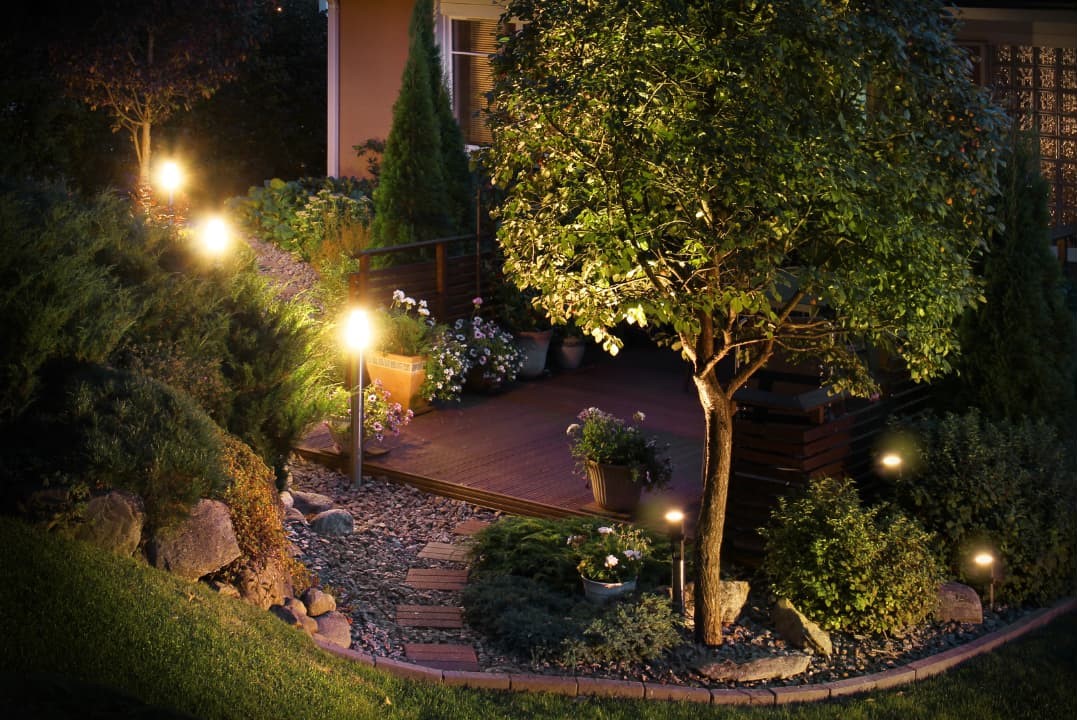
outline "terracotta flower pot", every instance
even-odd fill
[[[642,487],[632,479],[631,469],[624,465],[608,465],[586,460],[586,471],[595,500],[602,507],[613,512],[630,513],[637,508],[641,497]]]

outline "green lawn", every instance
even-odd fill
[[[406,682],[322,653],[302,634],[267,614],[134,562],[111,557],[84,545],[44,535],[12,519],[0,519],[0,589],[0,707],[4,717],[179,718],[443,718],[769,718],[1077,718],[1077,616],[1070,615],[996,653],[977,659],[940,678],[842,702],[750,710],[654,702],[573,699],[544,695],[468,691]]]

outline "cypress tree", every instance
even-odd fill
[[[1074,370],[1077,359],[1077,330],[1065,304],[1059,264],[1049,249],[1048,184],[1040,172],[1038,155],[1030,140],[1013,131],[1001,180],[1001,194],[996,203],[1005,226],[990,237],[983,271],[987,303],[966,314],[961,325],[962,356],[959,376],[946,386],[956,385],[952,398],[960,405],[978,406],[984,415],[998,420],[1025,417],[1060,420],[1072,413],[1076,404]]]

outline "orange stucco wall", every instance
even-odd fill
[[[401,76],[407,55],[409,22],[414,0],[339,0],[340,41],[339,176],[361,176],[365,171],[365,161],[360,161],[353,147],[373,138],[384,140],[390,130],[393,104],[398,93]]]

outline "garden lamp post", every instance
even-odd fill
[[[159,181],[162,186],[168,193],[168,205],[170,217],[174,222],[174,212],[173,208],[175,191],[182,185],[182,173],[178,164],[174,161],[169,160],[163,163],[159,171]]]
[[[903,463],[902,457],[898,454],[894,452],[888,452],[879,459],[881,464],[886,470],[895,471],[900,469]]]
[[[973,560],[978,566],[988,569],[989,575],[989,609],[994,610],[994,595],[995,573],[995,558],[992,553],[985,551],[981,551],[974,556]]]
[[[665,515],[665,519],[669,525],[672,559],[672,576],[671,580],[672,594],[672,601],[675,611],[684,616],[686,611],[684,594],[685,576],[684,541],[685,537],[684,528],[684,513],[677,509],[671,509]]]
[[[215,257],[220,257],[228,247],[230,239],[230,230],[226,222],[221,217],[211,217],[203,223],[201,230],[201,237],[204,249],[210,254]]]
[[[358,487],[362,482],[363,433],[364,417],[363,366],[363,351],[370,341],[370,327],[368,315],[364,310],[356,308],[351,311],[347,321],[345,336],[347,346],[353,352],[353,374],[356,379],[356,384],[351,393],[351,411],[352,487]]]

